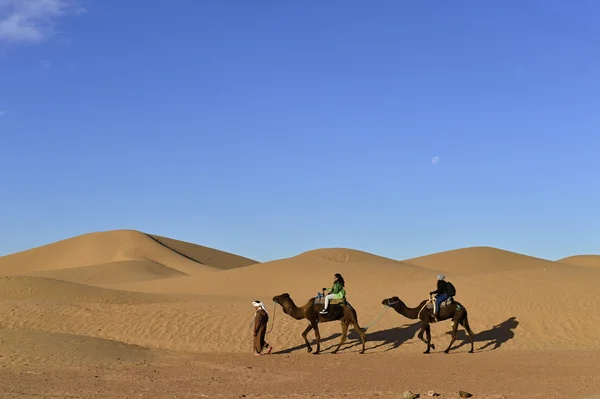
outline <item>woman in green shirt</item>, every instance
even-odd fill
[[[325,296],[325,304],[324,309],[319,313],[326,314],[328,310],[329,301],[333,299],[341,299],[345,298],[346,293],[344,288],[346,283],[340,273],[336,273],[334,277],[334,281],[333,286],[329,294]]]

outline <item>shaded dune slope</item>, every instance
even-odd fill
[[[199,263],[219,269],[226,270],[247,266],[260,263],[252,259],[215,249],[191,243],[155,235],[148,235],[159,243],[185,257]]]

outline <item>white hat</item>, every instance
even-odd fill
[[[445,276],[443,275],[438,275],[437,278],[439,280],[444,280],[445,278]]]
[[[252,304],[254,307],[258,307],[262,308],[268,315],[268,312],[266,308],[263,303],[257,300],[258,301],[253,301]]]

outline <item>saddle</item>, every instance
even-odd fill
[[[329,305],[346,305],[347,303],[346,298],[341,298],[343,299],[333,299],[329,301]],[[314,305],[324,305],[325,303],[325,297],[319,293],[315,298]]]
[[[447,307],[453,304],[454,302],[454,301],[453,297],[451,297],[441,303],[440,304],[440,309]],[[435,302],[430,301],[426,303],[426,308],[430,310],[433,310],[434,304]]]

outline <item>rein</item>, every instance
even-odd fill
[[[371,323],[364,327],[363,328],[365,331],[372,327],[380,321],[386,313],[387,311],[391,306],[396,304],[400,302],[399,300],[393,303],[389,301],[389,298],[387,301],[388,303],[383,305],[384,307],[383,309],[375,320]]]

